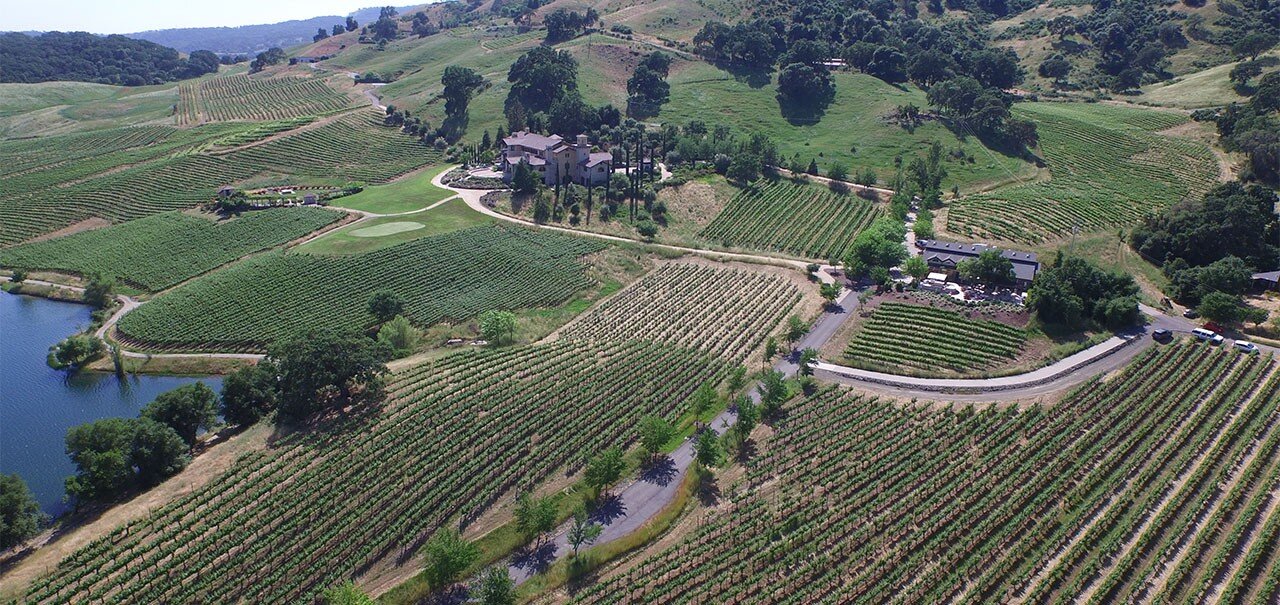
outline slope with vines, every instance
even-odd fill
[[[1191,544],[1204,535],[1222,553],[1217,536],[1242,526],[1237,522],[1216,531],[1194,520],[1210,516],[1218,502],[1200,495],[1222,477],[1236,477],[1246,493],[1223,502],[1269,532],[1276,522],[1248,504],[1269,487],[1274,466],[1280,379],[1274,359],[1245,356],[1200,345],[1182,344],[1149,351],[1118,378],[1088,383],[1059,404],[1048,407],[939,410],[933,405],[897,404],[832,388],[788,405],[765,452],[751,464],[743,486],[725,494],[729,503],[711,512],[693,533],[577,594],[580,602],[694,602],[707,593],[723,600],[774,603],[825,602],[989,602],[1027,599],[1035,603],[1079,601],[1103,561],[1121,554],[1118,547],[1138,521],[1160,513],[1152,507],[1171,493],[1180,505],[1165,508],[1168,525],[1150,525],[1166,541],[1183,528],[1192,529]],[[1216,574],[1222,562],[1213,555],[1164,592],[1182,602],[1183,587],[1198,587]],[[1242,597],[1260,585],[1267,547],[1229,580],[1252,574],[1232,594]],[[1134,573],[1128,583],[1102,583],[1094,594],[1100,602],[1140,586]],[[1155,538],[1140,553],[1168,553]],[[1122,559],[1142,563],[1137,570],[1153,569],[1137,556]]]

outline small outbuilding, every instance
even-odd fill
[[[1258,273],[1253,274],[1252,279],[1255,289],[1262,291],[1280,291],[1280,270],[1274,271]]]
[[[236,192],[235,188],[230,186],[222,186],[218,191],[218,197],[223,198],[228,198],[234,195]]]

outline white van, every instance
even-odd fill
[[[1200,341],[1207,341],[1215,345],[1221,344],[1224,340],[1222,336],[1210,330],[1202,328],[1194,328],[1191,333]]]

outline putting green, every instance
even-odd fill
[[[402,221],[400,222],[392,222],[374,226],[353,230],[350,235],[356,237],[377,237],[395,234],[424,228],[425,224],[418,222]]]

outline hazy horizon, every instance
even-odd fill
[[[105,3],[98,0],[68,0],[59,4],[57,10],[50,10],[50,6],[28,1],[17,3],[6,11],[5,31],[85,31],[98,34],[120,34],[162,29],[212,27],[231,27],[306,19],[329,15],[344,16],[359,9],[379,4],[368,0],[275,0],[268,2],[253,0],[224,0],[214,3],[177,4],[155,0],[122,0],[112,3]]]

